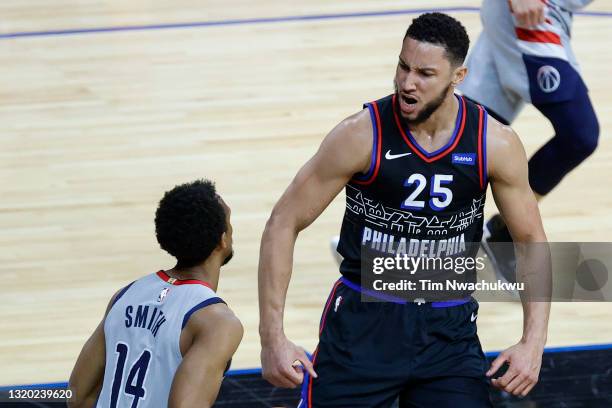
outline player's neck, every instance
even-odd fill
[[[453,92],[450,92],[435,112],[433,112],[429,118],[421,123],[412,125],[409,126],[411,132],[418,140],[421,138],[428,138],[435,139],[439,136],[445,137],[449,135],[448,129],[451,129],[451,133],[454,127],[459,108],[459,104]]]
[[[181,280],[192,279],[199,280],[208,283],[213,290],[216,292],[218,285],[221,263],[215,259],[207,259],[204,263],[196,266],[185,268],[181,268],[175,267],[165,272],[170,276]]]

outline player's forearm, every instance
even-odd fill
[[[220,386],[221,380],[210,381],[215,384],[213,386],[207,385],[201,386],[202,382],[193,381],[192,387],[185,386],[181,387],[177,387],[173,384],[168,403],[168,408],[211,408],[217,396]],[[216,378],[211,376],[207,378]]]
[[[550,251],[543,231],[539,232],[533,233],[533,239],[526,242],[517,243],[517,281],[525,284],[524,289],[521,293],[521,298],[523,309],[523,335],[521,341],[542,347],[546,344],[550,306],[552,279]]]
[[[95,407],[96,402],[98,398],[98,393],[88,395],[82,398],[78,398],[76,393],[73,391],[74,399],[67,403],[68,408],[88,408]]]
[[[82,383],[77,380],[78,373],[73,373],[69,381],[69,388],[72,392],[73,397],[71,399],[66,405],[70,408],[90,408],[95,406],[102,387],[101,378],[99,380],[96,384],[86,384]]]
[[[523,334],[521,341],[525,343],[536,345],[542,348],[545,346],[547,340],[548,322],[550,310],[550,302],[524,302],[523,307],[524,315]]]
[[[286,295],[291,275],[294,246],[297,235],[295,228],[290,227],[281,219],[273,214],[266,225],[261,242],[258,278],[259,293],[260,323],[259,329],[262,343],[267,342],[283,332],[283,315]]]
[[[208,383],[213,383],[213,386],[202,381],[182,381],[185,383],[180,386],[177,383],[176,378],[173,383],[168,402],[168,408],[208,408],[212,406],[217,396],[221,381],[211,375],[207,377],[209,379]],[[215,380],[211,382],[210,378],[215,378]]]
[[[105,367],[105,344],[102,321],[85,344],[78,357],[69,379],[68,386],[73,395],[72,400],[68,405],[70,408],[90,407],[94,406],[102,387]]]

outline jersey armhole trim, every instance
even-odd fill
[[[113,301],[111,307],[108,309],[110,310],[117,302],[126,292],[135,282],[136,281],[132,282],[125,287],[119,291],[117,295]]]
[[[181,330],[185,328],[191,315],[201,309],[213,304],[221,303],[226,304],[221,298],[217,297],[212,297],[196,305],[187,312],[184,316],[182,323]]]
[[[373,129],[373,138],[371,160],[370,168],[366,174],[357,174],[353,177],[352,182],[362,185],[369,185],[376,179],[380,166],[380,159],[382,146],[382,132],[378,107],[376,102],[365,104],[369,111]]]
[[[482,153],[483,161],[483,170],[484,184],[484,188],[486,188],[488,182],[488,178],[487,155],[487,147],[486,140],[487,142],[488,117],[488,113],[483,106],[484,115],[483,134],[482,141],[483,139],[483,149]]]
[[[487,118],[488,114],[484,107],[478,104],[479,114],[478,137],[478,168],[480,187],[483,190],[485,190],[488,182],[487,177],[487,168],[486,147],[487,125]]]

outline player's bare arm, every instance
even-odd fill
[[[295,345],[286,338],[283,331],[283,313],[288,285],[291,277],[294,246],[298,234],[315,220],[356,173],[366,173],[370,165],[372,146],[372,125],[368,111],[364,110],[347,118],[334,128],[325,138],[316,154],[302,167],[275,206],[263,232],[260,252],[259,273],[260,332],[262,347],[261,355],[263,376],[274,385],[292,388],[302,383],[303,375],[301,369],[293,366],[298,360],[312,375],[316,376],[304,351]]]
[[[220,303],[211,305],[193,314],[190,318],[180,338],[180,347],[183,359],[177,370],[173,381],[168,404],[169,408],[207,408],[212,406],[218,394],[225,370],[237,348],[243,336],[243,328],[239,320],[225,304]]]
[[[487,144],[487,153],[489,157],[489,172],[494,199],[515,243],[523,244],[547,242],[535,197],[529,185],[527,159],[522,145],[518,137],[511,128],[502,125],[491,118],[489,122]],[[521,295],[524,314],[523,336],[517,344],[502,352],[492,365],[487,375],[492,376],[506,361],[509,365],[509,369],[502,377],[492,380],[493,385],[515,395],[526,395],[538,381],[543,349],[546,342],[550,305],[549,301],[536,301]],[[540,276],[541,282],[550,282],[549,260],[545,258],[537,272]],[[520,263],[517,272],[520,280],[523,267]],[[533,247],[539,247],[536,243]]]
[[[69,387],[73,393],[73,397],[68,403],[68,407],[73,408],[90,407],[94,406],[102,387],[104,375],[106,352],[105,348],[104,321],[119,291],[111,297],[103,318],[83,347],[77,359],[69,380]]]

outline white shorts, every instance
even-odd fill
[[[578,64],[570,45],[572,15],[570,11],[556,5],[553,0],[549,0],[545,10],[546,22],[535,27],[529,28],[518,26],[516,19],[512,16],[508,2],[504,0],[484,0],[481,9],[481,18],[483,30],[472,49],[467,59],[468,75],[459,88],[462,93],[487,107],[511,123],[516,117],[525,103],[548,103],[569,100],[580,85],[585,86],[580,77]]]

